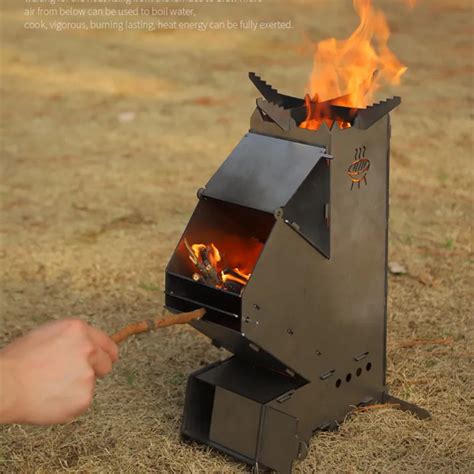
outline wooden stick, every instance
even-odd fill
[[[199,309],[191,312],[176,314],[176,315],[169,313],[159,318],[145,320],[129,324],[116,333],[111,336],[113,341],[118,344],[122,342],[132,335],[138,334],[178,324],[185,324],[203,317],[206,311],[205,309]]]

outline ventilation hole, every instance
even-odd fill
[[[369,363],[367,363],[366,368],[367,371],[370,371],[372,367],[372,365],[369,361]]]
[[[352,377],[351,374],[352,373],[348,373],[346,376],[346,382],[350,382]]]
[[[339,388],[340,387],[342,382],[341,379],[337,379],[336,383],[335,384],[336,388]]]
[[[361,367],[360,369],[359,367],[356,372],[357,377],[359,377],[361,375],[362,371]]]

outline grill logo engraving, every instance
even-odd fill
[[[371,164],[369,159],[365,158],[366,147],[365,146],[358,148],[356,148],[355,153],[354,160],[349,167],[347,173],[351,180],[351,192],[354,188],[356,184],[358,190],[361,186],[361,182],[364,182],[367,186],[367,175]]]

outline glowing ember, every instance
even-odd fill
[[[337,40],[333,38],[326,39],[318,43],[315,47],[313,68],[308,87],[309,93],[306,98],[307,115],[306,120],[301,123],[300,127],[316,131],[325,122],[330,128],[335,120],[341,128],[350,127],[350,123],[339,119],[332,113],[331,106],[340,106],[354,108],[364,108],[373,101],[374,93],[384,84],[398,84],[406,69],[387,46],[390,32],[387,22],[382,12],[373,8],[371,0],[353,0],[354,6],[360,18],[360,24],[347,40]]]
[[[238,289],[235,284],[241,287],[245,286],[250,278],[251,274],[243,272],[238,267],[232,268],[228,267],[214,243],[206,244],[196,244],[190,245],[185,239],[185,245],[189,254],[189,258],[198,271],[192,275],[193,281],[201,281],[214,287],[225,289]]]

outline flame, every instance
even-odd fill
[[[207,255],[211,266],[217,269],[217,265],[221,260],[220,252],[212,242],[209,247],[203,244],[195,244],[191,246],[193,252],[196,258],[200,258],[203,251],[207,251]]]
[[[191,252],[189,258],[198,270],[200,270],[200,274],[194,274],[192,279],[199,281],[202,277],[205,281],[211,279],[217,288],[225,288],[225,283],[230,282],[234,282],[240,285],[245,286],[250,278],[251,273],[246,273],[237,267],[232,268],[228,267],[222,257],[220,252],[213,242],[209,244],[194,244],[190,245]]]
[[[331,114],[330,107],[327,102],[326,104],[318,102],[318,96],[316,95],[312,102],[310,97],[307,93],[305,96],[305,104],[307,112],[306,119],[301,123],[300,127],[305,128],[311,130],[316,130],[320,127],[323,122],[327,124],[329,128],[332,126],[333,122],[331,118]]]
[[[348,122],[337,118],[337,115],[331,105],[336,105],[334,100],[323,102],[319,102],[317,94],[312,100],[307,93],[305,96],[305,104],[307,112],[306,118],[300,125],[301,128],[312,130],[318,130],[324,122],[330,129],[335,121],[336,121],[341,129],[348,128],[352,125]],[[349,115],[355,116],[356,110],[352,108]]]
[[[396,57],[387,45],[390,34],[389,28],[383,13],[372,6],[372,0],[353,0],[355,9],[360,19],[359,25],[349,38],[342,40],[331,38],[319,42],[315,47],[313,68],[308,87],[309,93],[306,100],[307,114],[306,120],[301,123],[300,127],[316,131],[324,122],[331,126],[336,120],[341,128],[347,128],[351,123],[332,117],[331,106],[340,106],[354,108],[364,108],[373,101],[374,93],[384,84],[398,84],[401,77],[407,69]],[[409,0],[412,4],[415,0]]]

